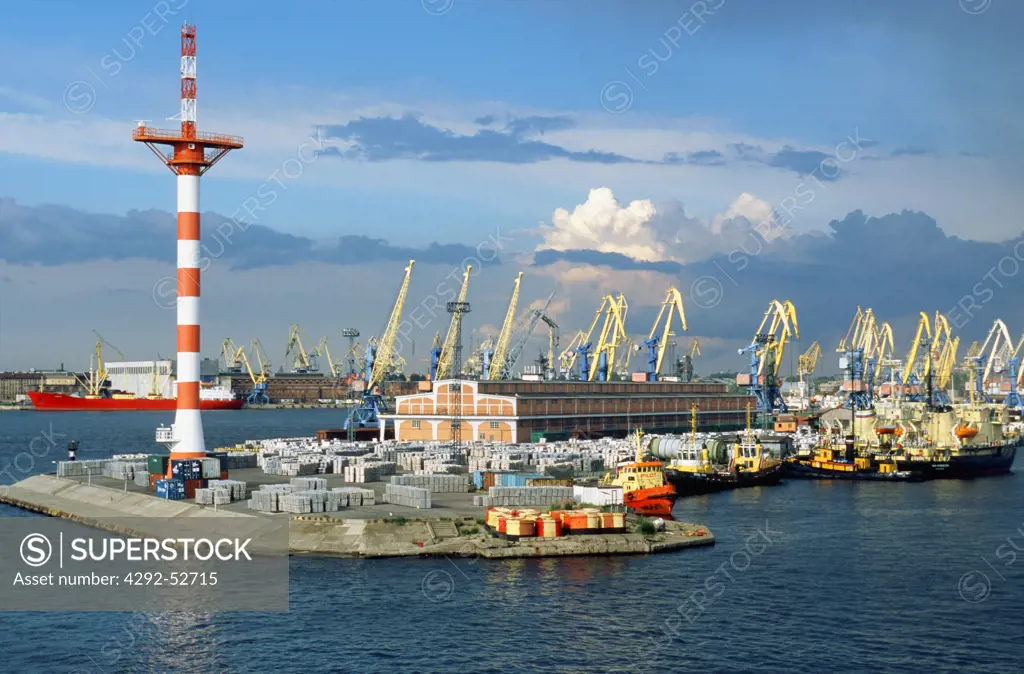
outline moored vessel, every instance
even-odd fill
[[[141,397],[129,394],[121,394],[76,396],[60,393],[29,391],[28,395],[35,409],[42,411],[171,411],[176,409],[176,398],[166,398],[154,396]],[[208,390],[200,390],[200,411],[236,410],[241,409],[245,401],[234,398],[229,390],[218,387]]]
[[[646,461],[642,430],[637,429],[633,436],[636,449],[635,461],[619,464],[614,478],[609,477],[602,483],[621,487],[623,491],[623,504],[639,515],[671,518],[671,511],[677,496],[676,488],[666,480],[664,466],[661,461]]]
[[[729,446],[716,438],[709,438],[698,446],[696,442],[696,414],[694,410],[691,443],[682,445],[675,451],[675,456],[666,467],[666,475],[681,497],[708,494],[732,489],[759,486],[772,486],[780,483],[782,476],[782,463],[765,450],[760,438],[751,431],[750,408],[748,404],[747,415],[747,428]]]
[[[890,406],[879,405],[880,416],[896,430],[887,439],[880,434],[878,449],[891,451],[900,470],[920,471],[929,478],[968,478],[1010,474],[1021,437],[1017,429],[1011,425],[1007,405],[975,402],[962,404],[938,406],[926,403],[902,402]]]
[[[871,456],[857,455],[853,437],[847,435],[843,446],[834,445],[829,436],[825,434],[810,453],[801,452],[786,459],[783,464],[785,476],[795,478],[882,481],[921,481],[927,478],[922,472],[917,470],[900,469],[897,462],[890,456]]]

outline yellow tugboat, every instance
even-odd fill
[[[737,439],[721,458],[729,462],[715,465],[707,447],[696,448],[696,444],[689,450],[685,450],[666,467],[667,478],[677,489],[679,496],[701,495],[738,488],[779,485],[782,475],[782,464],[766,452],[762,444],[751,428],[751,406],[747,404],[747,429]],[[696,437],[696,405],[691,408],[692,418],[691,439]]]

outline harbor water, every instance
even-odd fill
[[[646,557],[541,559],[492,562],[470,558],[375,560],[291,558],[289,613],[0,613],[0,670],[32,672],[730,672],[1019,672],[1024,660],[1024,466],[1018,458],[1018,474],[1000,478],[898,484],[806,481],[679,500],[675,518],[708,525],[719,542],[710,548]],[[80,440],[79,459],[103,458],[115,453],[156,451],[154,427],[172,421],[173,413],[58,413],[0,412],[0,485],[54,469],[52,461],[64,460],[67,440]],[[204,414],[207,445],[211,448],[256,438],[304,435],[341,424],[341,413],[331,410],[247,411]],[[0,516],[36,517],[0,504]]]

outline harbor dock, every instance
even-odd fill
[[[360,485],[378,494],[376,505],[356,506],[339,511],[312,515],[293,515],[249,510],[243,501],[215,507],[158,498],[133,482],[116,480],[101,476],[61,478],[51,475],[37,475],[0,489],[0,503],[98,528],[131,535],[167,535],[167,519],[206,517],[239,518],[238,525],[248,531],[259,531],[262,522],[275,527],[282,518],[289,518],[289,546],[291,554],[375,558],[410,556],[445,556],[480,557],[490,559],[586,555],[649,554],[714,545],[714,535],[703,525],[666,521],[664,530],[649,535],[637,532],[635,520],[626,533],[603,533],[546,539],[532,538],[514,542],[492,535],[480,524],[485,510],[473,505],[471,493],[437,493],[429,511],[379,501],[386,487],[383,482]],[[286,478],[266,474],[258,469],[232,470],[232,477],[246,481],[250,488],[263,484],[288,483]],[[121,531],[119,522],[127,518],[153,520],[152,531]],[[339,486],[345,484],[340,476],[324,476]]]

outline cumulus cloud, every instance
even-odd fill
[[[623,208],[609,188],[597,188],[590,191],[587,201],[575,207],[571,213],[562,207],[554,210],[551,226],[541,226],[544,241],[538,248],[562,251],[581,249],[588,249],[606,253],[619,253],[638,260],[655,261],[664,259],[665,252],[663,245],[656,241],[653,229],[650,224],[657,211],[649,200],[635,200]]]
[[[542,224],[539,230],[544,240],[536,248],[541,259],[552,259],[550,251],[563,252],[562,259],[571,258],[581,262],[587,261],[587,251],[625,257],[621,262],[624,267],[631,262],[662,263],[661,270],[670,271],[673,265],[703,259],[716,253],[729,251],[743,244],[745,239],[755,235],[769,242],[784,235],[787,231],[779,223],[771,204],[749,193],[743,193],[723,212],[706,221],[689,215],[683,205],[674,201],[657,207],[649,200],[635,200],[624,206],[615,198],[611,189],[603,187],[591,190],[586,201],[569,212],[562,207],[554,211],[550,225]]]

